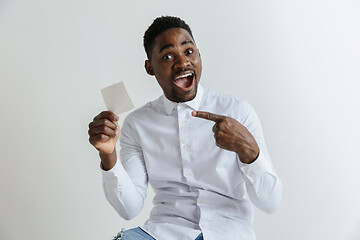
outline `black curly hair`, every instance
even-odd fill
[[[154,42],[154,40],[158,35],[167,30],[173,28],[182,28],[188,31],[188,32],[193,39],[194,39],[190,28],[188,24],[186,24],[183,20],[178,17],[168,16],[163,16],[156,18],[146,31],[143,38],[143,42],[145,50],[146,53],[149,60],[151,59],[151,53]]]

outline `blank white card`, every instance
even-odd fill
[[[123,82],[119,82],[103,89],[101,91],[107,110],[111,111],[118,115],[124,112],[134,109],[135,107],[125,87]]]

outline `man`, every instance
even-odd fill
[[[161,97],[130,113],[124,121],[121,131],[117,122],[118,118],[114,113],[107,111],[99,113],[89,125],[89,141],[99,151],[103,177],[103,185],[107,200],[123,218],[130,219],[136,216],[142,208],[149,182],[156,194],[153,200],[154,205],[149,218],[143,226],[125,231],[120,239],[198,239],[214,240],[225,239],[256,239],[252,228],[253,216],[253,205],[266,212],[272,213],[280,204],[282,192],[282,185],[274,170],[266,148],[259,120],[251,106],[244,100],[226,95],[204,88],[199,84],[202,68],[201,58],[189,26],[179,18],[166,16],[155,19],[144,35],[144,46],[148,58],[145,62],[145,69],[149,75],[155,76],[164,93]],[[120,156],[118,159],[115,145],[120,137]]]

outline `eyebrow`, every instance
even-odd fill
[[[168,48],[174,47],[174,45],[172,44],[168,44],[160,48],[159,53],[160,53],[164,50]],[[194,45],[193,41],[189,40],[188,41],[184,41],[180,44],[183,46],[184,45],[190,44]]]

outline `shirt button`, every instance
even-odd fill
[[[253,172],[251,170],[247,170],[246,172],[247,174],[251,174]]]
[[[186,172],[186,174],[185,175],[189,177],[190,175],[191,177],[191,173],[190,172]]]
[[[181,123],[183,125],[187,122],[184,120],[182,120]]]
[[[183,145],[183,149],[186,150],[187,150],[187,146],[185,145]]]
[[[204,228],[206,227],[206,224],[202,224],[201,227]]]
[[[200,200],[199,203],[202,204],[205,202],[202,200]]]

